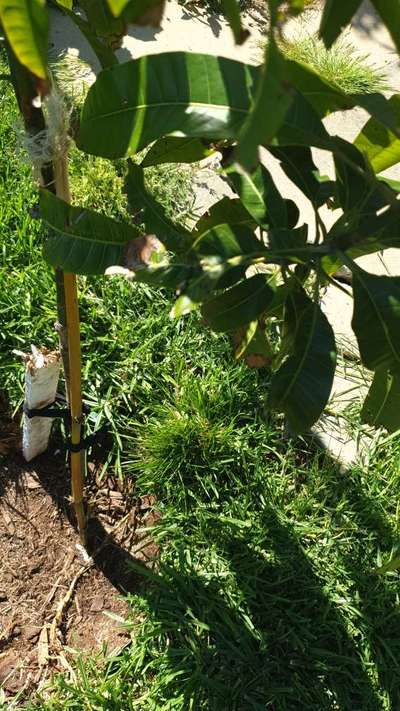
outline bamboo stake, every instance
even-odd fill
[[[81,440],[82,422],[81,371],[81,359],[79,313],[76,279],[75,273],[64,273],[65,300],[66,306],[70,372],[70,388],[69,397],[71,417],[71,445],[79,445]],[[83,497],[84,483],[81,451],[71,451],[70,459],[71,465],[71,477],[72,497],[78,525],[78,530],[82,545],[86,545],[86,518]]]
[[[69,389],[68,396],[71,418],[71,442],[72,446],[80,445],[82,430],[81,358],[80,327],[76,274],[64,272],[63,276],[69,364]],[[76,516],[79,534],[82,545],[86,545],[86,518],[83,495],[84,491],[84,466],[85,458],[80,451],[71,451],[70,458],[72,499]],[[68,160],[66,155],[54,162],[56,195],[67,202],[71,202],[68,171]]]

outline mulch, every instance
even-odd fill
[[[20,692],[22,700],[43,686],[54,672],[68,670],[77,654],[104,649],[113,654],[131,642],[129,628],[125,622],[129,617],[130,609],[124,595],[138,591],[143,582],[137,565],[153,565],[158,551],[148,530],[158,518],[154,496],[135,497],[133,480],[123,483],[111,475],[101,480],[101,461],[89,461],[86,497],[89,503],[88,545],[86,555],[80,545],[71,511],[69,474],[64,455],[56,446],[27,465],[19,452],[20,440],[19,427],[3,416],[0,420],[0,686],[9,697]]]

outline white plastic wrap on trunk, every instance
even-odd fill
[[[58,351],[39,350],[32,346],[32,355],[25,356],[26,367],[25,382],[25,404],[28,409],[40,409],[53,403],[56,396],[60,370],[60,355]],[[52,425],[53,419],[37,416],[29,418],[24,414],[23,431],[23,455],[26,461],[29,461],[47,449]]]

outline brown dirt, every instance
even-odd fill
[[[112,476],[101,482],[95,464],[89,463],[89,482],[87,488],[90,516],[87,548],[92,558],[86,564],[77,546],[79,540],[74,525],[70,522],[69,477],[64,455],[53,451],[36,459],[32,465],[26,465],[19,454],[10,454],[0,462],[0,686],[9,695],[22,691],[25,697],[40,686],[56,670],[66,668],[77,652],[101,649],[105,645],[110,653],[130,643],[129,629],[122,623],[129,616],[129,607],[122,594],[137,591],[141,581],[141,575],[128,567],[130,562],[149,564],[157,556],[157,549],[146,532],[146,527],[154,523],[158,513],[153,511],[154,497],[135,498],[132,489],[124,488]],[[56,610],[62,606],[62,612],[56,618]]]

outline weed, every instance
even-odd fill
[[[310,36],[299,36],[286,41],[282,45],[283,51],[288,58],[308,64],[324,79],[339,86],[343,92],[351,94],[364,93],[372,93],[387,88],[387,81],[383,70],[368,63],[368,56],[359,54],[350,41],[344,38],[339,39],[330,49],[326,49],[325,45],[316,35]]]

